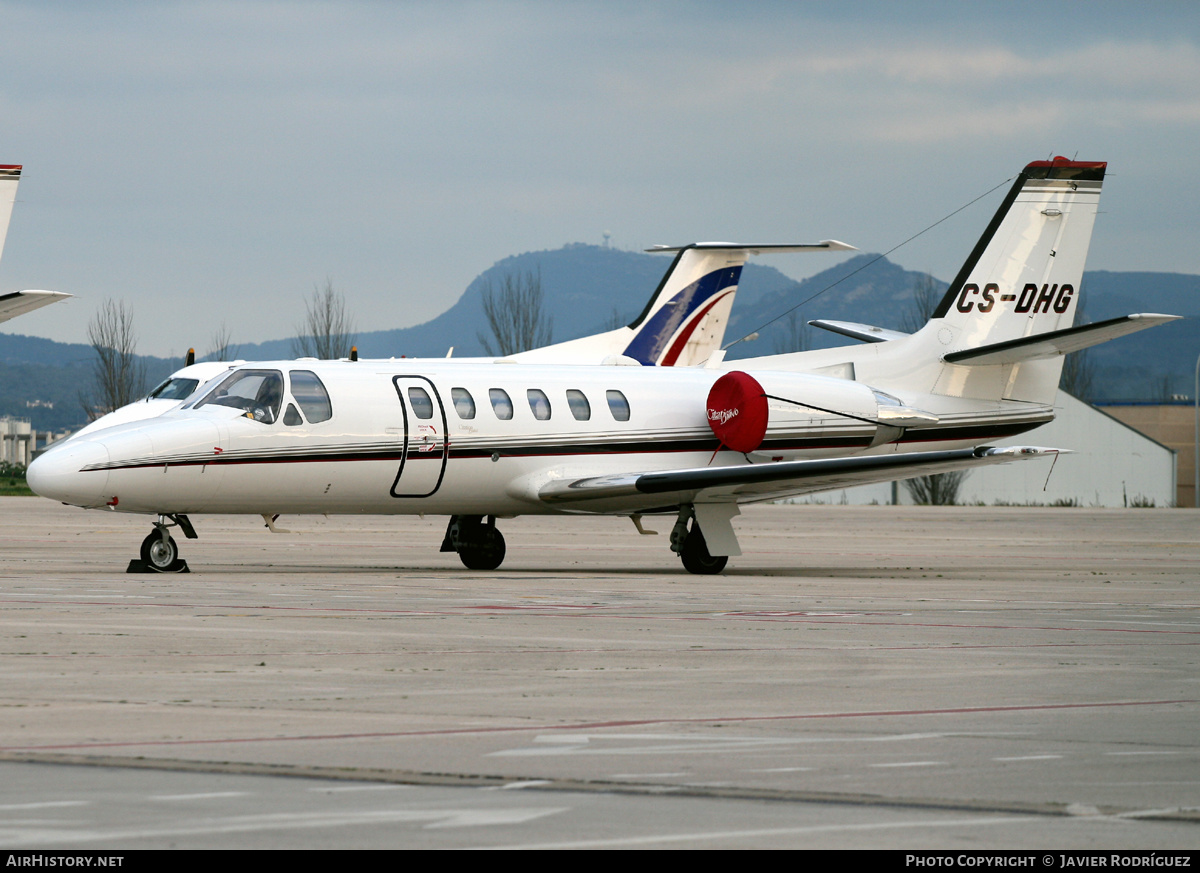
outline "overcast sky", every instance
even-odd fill
[[[0,271],[0,293],[34,287],[68,291],[77,298],[9,322],[1,330],[82,343],[95,308],[108,297],[134,305],[142,353],[179,355],[191,344],[203,354],[223,321],[238,344],[290,336],[313,287],[329,278],[345,295],[361,331],[406,326],[427,320],[450,306],[475,276],[504,256],[581,241],[632,249],[713,239],[760,243],[841,239],[868,251],[884,251],[1013,176],[1025,163],[1057,154],[1110,162],[1088,268],[1200,273],[1200,3],[733,3],[37,2],[0,2],[0,162],[25,166]],[[891,257],[903,265],[950,279],[1002,197],[999,190]],[[798,278],[836,263],[823,255],[763,259]]]

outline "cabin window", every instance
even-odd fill
[[[475,419],[476,409],[475,404],[472,396],[468,390],[460,387],[451,388],[451,395],[455,411],[460,419],[467,420]]]
[[[422,387],[408,387],[408,394],[410,405],[415,416],[419,419],[425,420],[432,419],[434,414],[433,404],[429,395]]]
[[[572,414],[575,419],[581,421],[586,421],[590,419],[590,405],[586,397],[582,391],[575,389],[567,389],[566,394],[569,407]]]
[[[195,409],[210,404],[242,410],[247,418],[270,424],[278,418],[283,392],[283,381],[281,372],[274,370],[240,369],[232,372],[195,404]]]
[[[285,412],[283,420],[285,425],[290,426],[297,426],[303,424],[303,420],[299,412],[294,404],[289,403]]]
[[[621,391],[615,390],[608,390],[606,394],[609,407],[615,421],[628,421],[630,418],[630,408],[627,400],[625,396]]]
[[[175,378],[168,378],[148,394],[148,399],[179,400],[186,399],[195,391],[199,384],[199,380],[195,379]]]
[[[330,419],[333,414],[329,395],[324,385],[314,372],[305,370],[294,370],[289,372],[292,394],[310,423],[319,423]]]
[[[551,419],[551,407],[547,395],[542,391],[538,389],[527,389],[527,396],[530,407],[535,419],[542,421]]]
[[[510,398],[505,390],[497,388],[493,388],[489,390],[489,396],[494,412],[498,419],[503,420],[511,420],[513,416],[513,406]]]

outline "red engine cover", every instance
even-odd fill
[[[768,423],[768,402],[763,387],[746,372],[732,371],[720,377],[712,386],[707,399],[707,416],[710,427],[722,444],[738,452],[747,453],[756,450],[762,443]]]

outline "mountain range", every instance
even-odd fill
[[[670,263],[669,257],[576,243],[554,250],[524,253],[501,260],[477,277],[454,304],[436,318],[417,326],[357,333],[360,357],[444,357],[452,346],[456,357],[485,354],[479,336],[489,334],[481,300],[487,288],[499,288],[506,275],[539,275],[547,318],[552,320],[554,342],[596,333],[637,318]],[[877,254],[860,254],[799,282],[773,268],[750,262],[744,268],[725,339],[726,345],[749,333],[758,338],[733,344],[727,355],[732,360],[806,348],[822,348],[852,343],[844,337],[804,325],[809,320],[819,318],[860,322],[903,331],[918,313],[913,291],[921,281],[929,282],[940,298],[948,283],[905,269]],[[1192,375],[1200,345],[1200,275],[1162,273],[1093,271],[1085,273],[1080,297],[1084,308],[1078,324],[1138,312],[1162,312],[1188,316],[1182,320],[1090,349],[1087,353],[1093,372],[1092,400],[1163,400],[1175,395],[1191,396]],[[0,333],[0,414],[29,418],[37,430],[59,430],[84,423],[80,395],[88,390],[94,353],[90,346]],[[238,336],[237,356],[247,360],[292,357],[290,337],[251,344]],[[144,357],[150,387],[182,364],[179,359]],[[355,318],[352,295],[346,292],[347,307]]]

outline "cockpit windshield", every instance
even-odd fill
[[[195,391],[199,384],[199,379],[177,378],[168,378],[149,393],[147,399],[177,400],[184,400]]]
[[[278,418],[283,394],[283,383],[282,374],[275,370],[242,369],[234,371],[194,405],[197,409],[210,403],[242,410],[248,418],[270,424]]]

